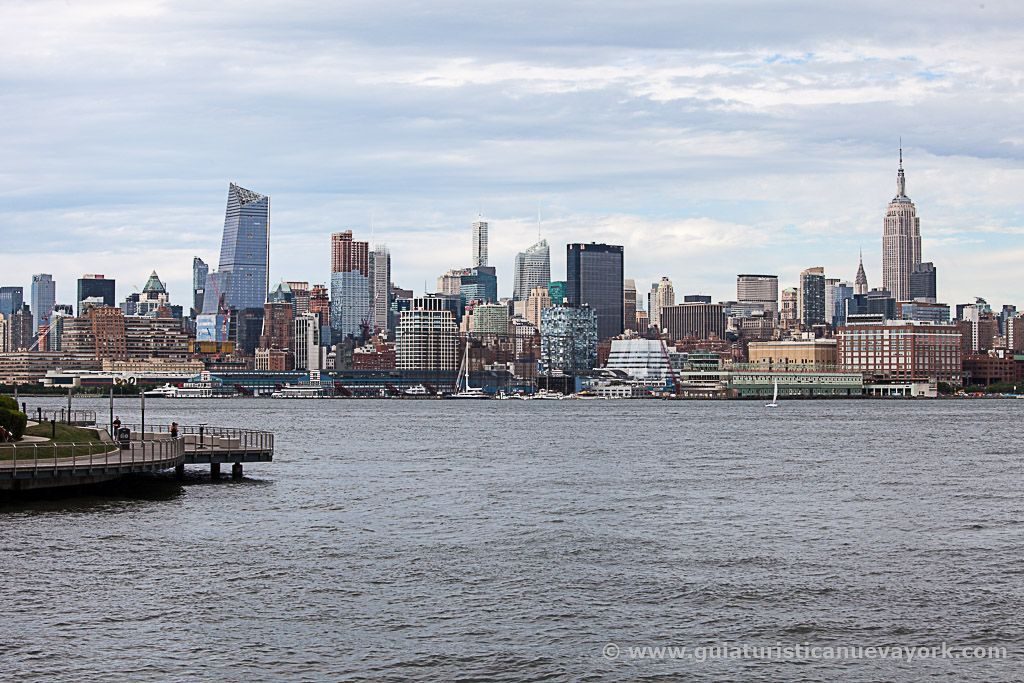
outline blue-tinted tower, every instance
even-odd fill
[[[269,263],[269,198],[231,183],[229,189],[219,265],[220,274],[230,274],[226,303],[228,307],[237,309],[262,308],[267,299]]]

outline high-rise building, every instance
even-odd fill
[[[363,241],[357,241],[353,239],[353,234],[351,230],[331,234],[331,273],[357,271],[364,275],[368,275],[369,242]]]
[[[78,315],[81,316],[85,313],[83,303],[88,299],[101,299],[103,306],[114,307],[116,300],[115,296],[116,284],[115,280],[106,278],[101,274],[86,274],[77,281],[77,289]]]
[[[4,345],[7,351],[14,352],[28,350],[34,346],[33,315],[28,305],[23,304],[20,309],[9,315],[3,316],[6,320],[6,324]]]
[[[914,265],[909,277],[909,296],[911,300],[935,303],[937,299],[936,286],[936,269],[933,262],[923,262]]]
[[[854,284],[844,281],[838,282],[835,286],[833,307],[831,311],[826,310],[826,316],[831,316],[831,323],[835,328],[845,324],[845,319],[846,301],[854,296]]]
[[[24,294],[23,287],[17,286],[0,287],[0,315],[9,316],[14,314],[15,312],[20,311],[23,305]]]
[[[483,267],[488,266],[488,223],[481,218],[472,224],[472,250],[471,265],[474,267]]]
[[[543,310],[552,306],[552,302],[547,287],[536,287],[531,292],[527,300],[526,311],[525,317],[535,328],[540,329],[542,314]]]
[[[500,304],[478,304],[472,310],[472,333],[475,337],[490,336],[507,336],[509,325],[509,312],[507,306]]]
[[[837,278],[825,278],[825,295],[824,322],[832,326],[833,322],[837,292],[841,281]]]
[[[192,269],[193,276],[192,281],[193,298],[191,315],[194,317],[203,312],[205,288],[209,271],[209,266],[200,257],[194,257]]]
[[[32,276],[32,282],[30,296],[30,304],[33,315],[33,333],[38,335],[40,326],[48,326],[56,302],[55,297],[55,283],[51,274],[37,274]]]
[[[824,324],[826,320],[826,286],[824,270],[821,266],[802,270],[800,277],[800,285],[798,291],[798,307],[801,325],[808,329],[815,325]]]
[[[458,328],[454,317],[445,300],[429,296],[413,299],[411,309],[401,313],[396,329],[396,367],[400,370],[434,370],[455,371],[458,366]]]
[[[960,330],[955,326],[907,320],[895,320],[882,323],[850,323],[837,332],[839,365],[844,369],[859,372],[877,379],[890,380],[948,381],[959,382],[961,378],[962,358]]]
[[[854,287],[854,294],[867,294],[869,290],[869,286],[865,270],[863,264],[863,257],[861,252],[860,256],[858,268],[855,278]]]
[[[598,323],[596,314],[587,304],[577,306],[568,306],[558,305],[547,308],[542,312],[541,327],[541,373],[559,372],[571,374],[592,369],[597,362],[598,332]]]
[[[322,355],[320,349],[320,322],[318,316],[312,313],[304,313],[296,317],[293,323],[293,332],[292,347],[295,358],[295,368],[302,370],[323,370],[321,361]]]
[[[550,279],[550,257],[549,246],[546,240],[542,239],[524,251],[517,254],[515,261],[513,296],[513,301],[525,301],[533,289],[539,287],[546,287]]]
[[[910,299],[910,276],[915,266],[921,262],[921,248],[920,221],[916,214],[916,207],[906,194],[906,184],[902,161],[902,149],[900,149],[900,158],[897,179],[897,194],[889,204],[884,221],[883,244],[883,288],[891,292],[897,301],[905,301]]]
[[[784,329],[791,329],[797,326],[799,322],[799,304],[798,288],[792,287],[783,289],[781,296],[780,323]]]
[[[169,299],[169,295],[164,284],[159,278],[156,271],[152,272],[141,292],[135,292],[128,296],[121,306],[122,312],[127,316],[159,316],[181,318],[183,313],[181,306],[172,306]]]
[[[264,305],[263,327],[260,339],[259,347],[265,349],[289,349],[294,333],[294,318],[292,302],[282,297],[276,297],[273,301],[269,300]]]
[[[772,317],[777,316],[779,309],[779,299],[778,276],[774,275],[752,274],[738,274],[737,279],[737,303],[749,305],[761,305],[764,311],[770,312]]]
[[[390,315],[392,295],[391,284],[391,255],[386,245],[377,245],[369,255],[368,261],[372,319],[370,323],[371,331],[389,333],[393,328]]]
[[[623,333],[624,248],[620,245],[575,243],[567,245],[567,297],[570,305],[577,306],[589,305],[596,317],[599,340],[609,339]]]
[[[552,305],[562,305],[568,302],[568,289],[566,281],[551,281],[547,286],[548,293]]]
[[[902,302],[898,304],[901,319],[908,320],[926,321],[935,323],[948,324],[950,321],[950,307],[946,304],[916,300],[911,302]]]
[[[674,306],[676,302],[673,284],[667,276],[663,276],[658,283],[653,283],[650,291],[648,295],[648,308],[650,325],[657,329],[658,333],[662,333],[663,327],[661,320],[660,313],[663,308],[669,306]]]
[[[624,279],[624,286],[623,291],[624,295],[623,314],[623,323],[624,330],[631,330],[635,332],[644,332],[636,329],[637,294],[636,284],[634,279]]]
[[[364,329],[367,333],[371,333],[370,326],[372,317],[369,274],[369,242],[354,240],[351,229],[343,232],[331,234],[331,324],[333,340],[338,343],[347,337],[362,338]]]
[[[330,325],[330,300],[328,290],[326,286],[322,284],[314,284],[310,293],[309,312],[318,316],[321,327]]]
[[[704,340],[713,338],[724,339],[727,321],[723,305],[703,302],[685,302],[677,305],[662,307],[660,317],[660,325],[668,331],[668,337],[673,340],[693,339]]]
[[[292,293],[293,307],[296,316],[302,315],[310,311],[310,302],[311,296],[309,283],[306,281],[286,281],[285,284]]]
[[[241,309],[252,308],[261,310],[267,299],[269,266],[269,197],[230,183],[226,209],[223,234],[218,271],[230,274],[226,302],[230,308]]]
[[[468,304],[474,301],[484,303],[492,303],[498,301],[496,271],[495,267],[477,266],[469,269],[467,273],[460,277],[460,285],[458,293],[461,297],[464,305]]]

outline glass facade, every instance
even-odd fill
[[[237,309],[262,308],[267,299],[269,260],[269,198],[231,183],[229,189],[219,266],[219,271],[231,275],[226,298],[227,306]]]
[[[624,253],[623,246],[593,243],[587,244],[567,244],[567,297],[570,305],[575,306],[589,305],[596,315],[598,338],[602,340],[617,336],[623,332],[624,284],[623,263]]]

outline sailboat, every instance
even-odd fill
[[[773,397],[771,402],[766,404],[765,403],[765,407],[777,407],[778,391],[778,383],[775,379],[774,384]]]
[[[456,393],[447,395],[448,399],[489,399],[490,397],[481,387],[471,387],[469,383],[469,375],[468,358],[469,344],[467,339],[464,357],[460,367],[455,387]]]

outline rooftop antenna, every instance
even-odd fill
[[[902,139],[900,135],[899,140],[899,163],[901,169],[902,167]]]

